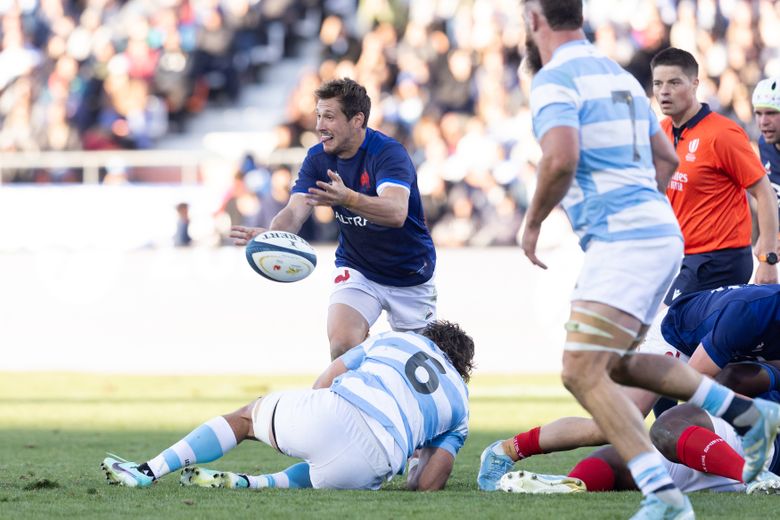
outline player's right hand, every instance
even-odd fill
[[[266,231],[266,228],[259,228],[234,225],[230,230],[229,237],[233,239],[234,245],[241,246],[245,245],[256,236]]]

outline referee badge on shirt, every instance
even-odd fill
[[[695,153],[698,148],[699,144],[699,138],[695,138],[689,142],[688,147],[688,153],[685,158],[689,162],[695,162],[696,158]]]

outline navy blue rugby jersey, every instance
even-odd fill
[[[762,134],[759,139],[758,144],[761,161],[764,166],[765,170],[776,193],[778,198],[778,212],[780,217],[780,152],[775,145],[766,142]]]
[[[415,168],[407,152],[399,142],[375,130],[368,128],[362,145],[354,157],[345,160],[325,152],[321,143],[310,148],[302,166],[292,192],[306,194],[310,187],[316,187],[316,181],[331,182],[326,170],[330,169],[338,173],[348,188],[369,196],[377,196],[382,187],[388,185],[403,186],[409,190],[408,215],[402,228],[392,228],[372,223],[363,217],[341,206],[333,207],[335,217],[339,224],[340,233],[335,263],[337,267],[350,267],[356,269],[370,280],[383,285],[404,287],[422,284],[431,278],[435,269],[436,255],[432,240],[424,220],[422,205],[418,188]]]
[[[730,362],[753,359],[775,360],[780,358],[780,285],[739,285],[692,293],[678,297],[671,305],[661,325],[661,331],[665,340],[686,355],[690,356],[701,343],[714,362],[722,368]]]

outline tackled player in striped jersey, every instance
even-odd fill
[[[408,466],[407,487],[416,490],[438,490],[444,487],[451,473],[455,457],[468,435],[468,393],[466,385],[472,368],[474,343],[458,325],[445,321],[431,322],[420,334],[408,332],[386,332],[370,338],[335,360],[316,381],[313,389],[273,392],[229,414],[213,418],[155,457],[140,465],[111,455],[101,464],[109,483],[135,487],[147,487],[163,476],[182,468],[181,484],[208,487],[247,488],[287,488],[376,489]],[[249,475],[187,466],[213,461],[246,439],[260,440],[285,454],[305,461],[275,474]]]

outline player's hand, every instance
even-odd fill
[[[540,231],[540,227],[526,225],[521,241],[521,246],[525,254],[533,264],[538,266],[543,269],[547,269],[547,267],[544,263],[540,261],[536,255],[536,249]]]
[[[778,284],[778,273],[776,265],[771,265],[767,263],[760,261],[755,275],[755,284]]]
[[[338,173],[328,169],[327,172],[332,182],[316,181],[317,188],[309,188],[306,198],[307,205],[316,206],[348,206],[356,199],[357,194],[346,186]]]
[[[234,245],[241,246],[245,245],[256,236],[266,231],[266,228],[259,228],[234,225],[230,230],[229,237],[233,239]]]

